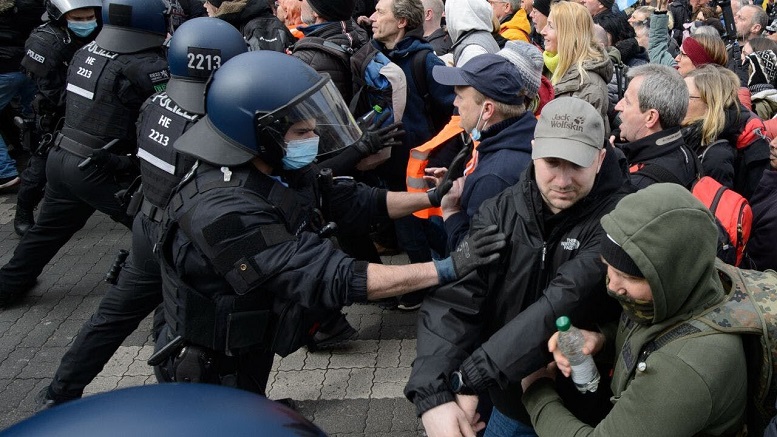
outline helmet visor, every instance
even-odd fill
[[[311,131],[319,137],[319,147],[318,154],[319,158],[332,154],[354,143],[360,138],[362,133],[336,87],[328,77],[324,76],[315,86],[293,99],[286,105],[268,114],[257,112],[255,117],[257,129],[257,133],[266,129],[274,130],[279,139],[285,142],[298,139],[305,135],[309,136]]]

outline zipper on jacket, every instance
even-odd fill
[[[547,244],[544,240],[543,243],[542,248],[541,263],[540,269],[543,270],[544,270],[546,256],[547,250]]]

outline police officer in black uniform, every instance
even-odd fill
[[[164,90],[169,74],[162,46],[168,32],[169,5],[162,0],[105,0],[102,9],[103,27],[95,40],[76,52],[68,70],[65,123],[49,154],[46,171],[48,182],[36,224],[27,232],[18,245],[11,260],[0,271],[0,307],[9,305],[30,290],[45,266],[74,233],[81,229],[96,209],[129,228],[133,222],[124,205],[113,195],[127,186],[138,173],[134,153],[136,146],[135,124],[141,105],[151,94]],[[86,165],[78,166],[87,159]]]
[[[247,51],[247,45],[239,31],[224,21],[214,18],[195,18],[184,23],[175,32],[169,43],[168,58],[171,77],[165,92],[155,94],[144,103],[138,122],[138,156],[140,163],[143,199],[140,209],[133,222],[132,249],[115,285],[108,290],[94,315],[85,323],[71,347],[62,359],[53,381],[43,394],[44,406],[48,407],[81,397],[84,389],[102,369],[125,339],[135,330],[140,322],[162,302],[162,288],[159,262],[152,249],[158,238],[158,225],[170,194],[195,161],[192,157],[174,152],[172,144],[204,114],[204,99],[206,82],[214,70],[233,56]]]
[[[388,297],[450,281],[498,258],[498,250],[504,246],[504,237],[489,229],[469,237],[464,243],[468,249],[441,261],[401,266],[371,264],[350,258],[321,235],[333,227],[327,220],[335,219],[341,232],[363,233],[373,217],[398,217],[431,204],[425,193],[392,193],[347,181],[333,183],[311,163],[316,156],[355,142],[361,134],[334,84],[297,58],[270,51],[259,51],[237,55],[215,73],[206,98],[207,115],[174,143],[177,150],[197,157],[199,161],[172,194],[159,233],[166,323],[150,362],[164,362],[158,375],[164,380],[204,382],[228,385],[264,394],[274,352],[283,356],[306,344],[317,328],[322,315],[355,302]]]
[[[75,52],[86,44],[92,41],[99,31],[98,17],[102,4],[101,0],[46,0],[46,10],[49,22],[35,29],[25,43],[25,55],[21,63],[22,69],[36,82],[37,92],[33,100],[33,108],[35,112],[35,144],[32,144],[31,156],[26,168],[21,174],[21,184],[18,192],[16,211],[14,221],[14,231],[22,237],[34,223],[33,210],[43,198],[46,181],[46,158],[57,131],[61,128],[65,113],[65,91],[68,67]]]

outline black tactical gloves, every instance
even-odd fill
[[[507,244],[506,235],[498,230],[497,225],[492,225],[472,233],[460,243],[456,250],[446,259],[434,261],[441,284],[447,283],[463,277],[480,267],[493,263],[500,258],[500,252]]]
[[[473,143],[467,134],[465,145],[457,154],[454,158],[445,174],[436,187],[431,189],[427,192],[431,205],[435,207],[439,207],[443,198],[452,187],[454,181],[463,175],[465,166],[472,154]]]
[[[104,149],[95,149],[90,156],[91,160],[91,164],[95,166],[102,171],[110,173],[123,173],[132,171],[136,166],[132,157],[113,154],[109,151]]]
[[[382,128],[380,127],[390,115],[388,110],[365,126],[361,126],[363,133],[360,139],[353,145],[364,157],[375,153],[384,148],[402,145],[400,139],[406,133],[402,128],[402,123],[398,122]]]

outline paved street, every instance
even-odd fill
[[[300,412],[333,436],[409,436],[424,435],[411,403],[404,398],[402,391],[415,355],[415,313],[384,310],[375,305],[355,305],[346,309],[348,319],[359,332],[359,339],[338,350],[313,353],[303,349],[283,359],[277,358],[270,378],[268,396],[272,399],[291,398],[297,401]],[[108,287],[103,278],[119,249],[130,247],[130,232],[98,212],[87,224],[60,252],[44,271],[37,285],[22,303],[6,310],[0,310],[0,430],[34,414],[36,394],[48,384],[61,358],[82,324],[90,317]],[[151,322],[149,317],[124,344],[99,376],[87,389],[88,395],[124,387],[155,383],[152,369],[145,364],[153,348],[149,338]],[[12,229],[16,198],[14,194],[2,194],[0,198],[0,265],[8,262],[19,239]],[[406,263],[406,256],[384,258],[387,263]]]

